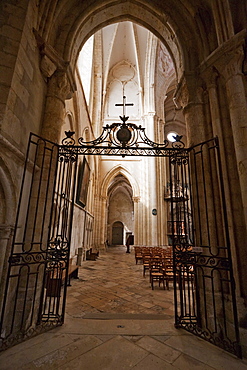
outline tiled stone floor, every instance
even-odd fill
[[[79,280],[73,280],[73,286],[69,290],[66,313],[67,311],[67,317],[79,318],[86,317],[101,317],[107,314],[118,314],[155,315],[161,315],[168,319],[173,319],[173,289],[163,291],[163,287],[159,288],[158,283],[154,291],[150,288],[148,275],[143,279],[143,270],[140,264],[135,265],[134,251],[129,254],[125,253],[126,249],[123,247],[110,247],[107,254],[101,254],[97,261],[85,261],[81,270]]]
[[[203,370],[216,369],[247,370],[247,362],[238,359],[224,351],[182,330],[175,329],[173,325],[173,291],[162,290],[157,286],[155,290],[151,290],[148,277],[142,278],[142,265],[135,265],[134,254],[126,254],[123,247],[109,248],[108,253],[102,253],[97,261],[85,261],[80,269],[80,279],[72,281],[72,286],[68,288],[68,295],[65,324],[61,327],[52,330],[13,347],[0,354],[0,369],[5,370],[34,369],[105,370],[124,370],[128,369],[143,370],[170,370],[178,369],[185,370],[198,369]]]

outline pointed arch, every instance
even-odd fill
[[[108,172],[103,180],[101,188],[101,197],[106,198],[107,198],[107,191],[109,186],[111,182],[116,176],[120,174],[124,176],[129,182],[130,183],[133,190],[133,197],[139,197],[140,195],[140,190],[137,182],[127,169],[120,165],[118,165]]]

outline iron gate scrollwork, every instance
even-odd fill
[[[0,349],[4,349],[47,329],[62,324],[64,319],[66,292],[66,276],[68,268],[74,197],[77,156],[63,149],[63,154],[60,153],[60,146],[31,133],[28,146],[14,233],[8,269],[4,298],[2,303]]]
[[[227,217],[225,205],[225,197],[222,177],[218,139],[215,138],[169,157],[170,175],[170,209],[172,221],[172,234],[174,257],[174,272],[175,326],[183,328],[204,339],[236,355],[241,358],[241,349],[239,343],[239,331],[238,327],[235,288],[231,259],[230,242],[228,231]]]
[[[78,139],[79,145],[75,145],[74,132],[68,131],[60,146],[31,133],[28,149],[23,178],[11,253],[9,263],[6,287],[2,307],[0,348],[3,349],[48,328],[62,324],[64,319],[66,296],[66,283],[68,270],[73,212],[78,155],[146,156],[163,157],[168,158],[170,178],[169,185],[169,200],[172,231],[174,283],[175,326],[183,328],[240,357],[240,351],[234,280],[232,268],[226,209],[218,142],[217,138],[186,149],[178,135],[169,149],[167,140],[160,144],[154,142],[146,136],[144,128],[127,122],[128,118],[123,115],[121,123],[114,123],[103,128],[102,134],[95,140],[86,143],[82,138]]]

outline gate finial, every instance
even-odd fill
[[[66,137],[62,140],[62,145],[71,146],[72,146],[76,143],[75,142],[74,138],[71,137],[76,133],[73,131],[68,130],[70,131],[65,131],[65,133]]]

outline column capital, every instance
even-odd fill
[[[230,51],[226,53],[219,58],[215,64],[216,67],[219,72],[223,76],[226,81],[230,79],[232,77],[236,75],[241,75],[243,74],[244,52],[242,45],[233,51]]]
[[[219,77],[219,73],[215,67],[214,66],[210,66],[203,71],[201,75],[206,84],[206,85],[208,89],[213,88],[215,88],[217,85],[217,78]]]
[[[205,90],[204,88],[202,79],[195,73],[190,73],[186,74],[184,73],[178,85],[174,95],[174,99],[179,102],[182,107],[182,108],[186,108],[189,106],[199,104],[203,104],[203,95]]]
[[[40,53],[41,58],[40,63],[40,69],[44,78],[48,82],[54,76],[59,75],[60,82],[61,84],[61,75],[65,74],[68,86],[67,91],[65,98],[62,97],[60,98],[67,99],[71,98],[73,94],[76,90],[76,85],[75,80],[72,73],[69,61],[65,61],[57,52],[57,51],[42,38],[35,29],[33,30],[36,40]]]
[[[68,77],[66,72],[61,70],[56,70],[52,76],[50,78],[48,82],[48,88],[47,97],[54,97],[58,99],[65,105],[65,100],[70,98],[71,96],[71,87],[69,82]]]
[[[199,68],[201,74],[210,67],[215,67],[222,76],[226,79],[230,77],[234,74],[247,73],[247,45],[246,40],[247,34],[247,30],[243,30],[238,33],[222,44],[207,57],[204,61]]]

